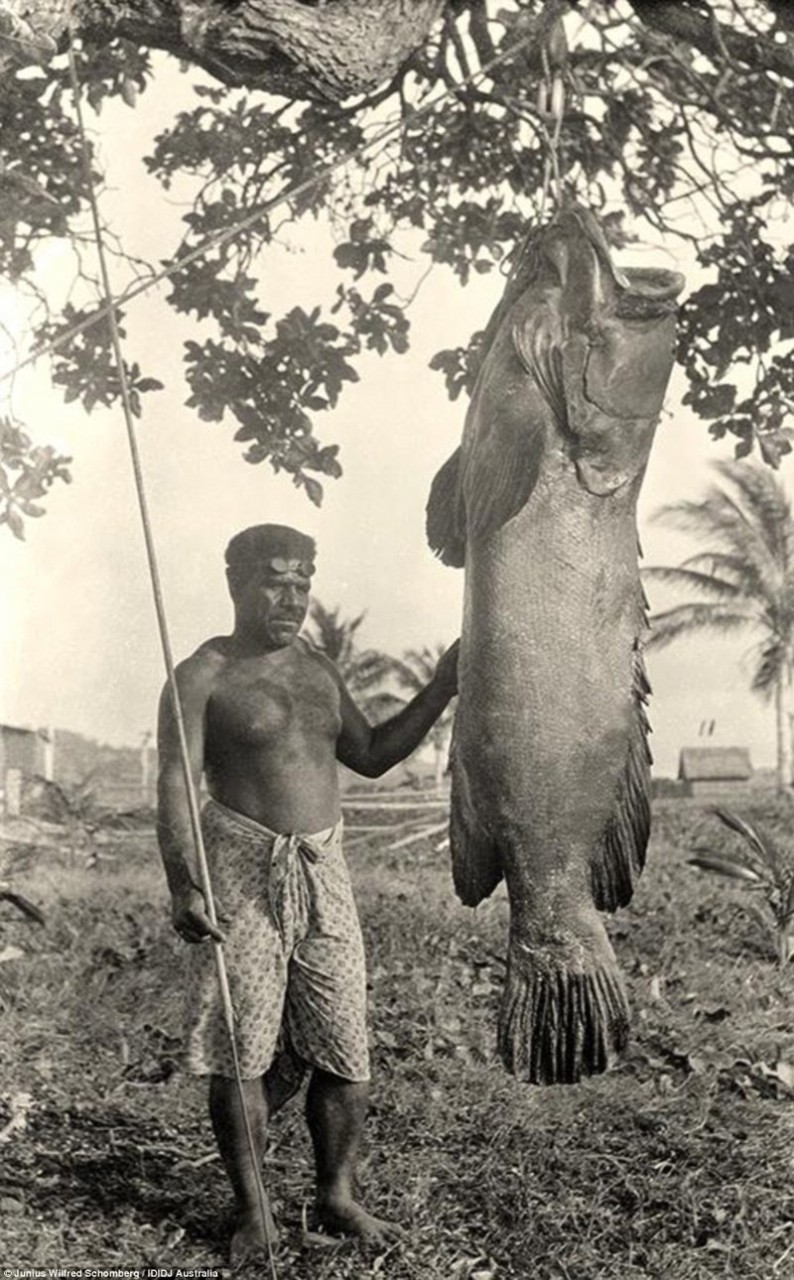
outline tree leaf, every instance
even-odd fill
[[[721,855],[714,854],[712,855],[700,855],[687,859],[688,863],[701,869],[714,872],[735,879],[758,884],[762,883],[760,876],[748,866],[739,864]]]
[[[22,518],[17,509],[10,505],[6,508],[5,519],[11,531],[18,540],[25,540],[24,523]]]

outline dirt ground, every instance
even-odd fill
[[[508,1078],[493,1054],[508,912],[502,893],[473,913],[456,904],[445,857],[425,842],[385,855],[376,836],[349,853],[369,954],[374,1101],[361,1168],[362,1197],[381,1215],[392,1215],[410,1229],[405,1242],[386,1252],[304,1238],[301,1215],[312,1196],[312,1162],[298,1103],[274,1121],[265,1174],[283,1234],[275,1259],[279,1276],[303,1280],[509,1280],[792,1280],[794,1276],[794,1092],[793,968],[776,967],[774,941],[746,892],[685,865],[695,841],[725,839],[715,819],[691,805],[670,801],[658,807],[648,869],[633,904],[609,924],[634,1003],[634,1032],[629,1052],[614,1072],[576,1087],[539,1089]],[[223,1267],[230,1202],[206,1118],[203,1086],[176,1071],[180,1042],[180,945],[169,926],[163,884],[151,831],[116,837],[108,857],[89,867],[80,856],[49,850],[18,871],[14,885],[47,912],[43,929],[0,904],[0,952],[12,945],[23,953],[0,964],[0,1262],[7,1267]],[[767,815],[785,831],[791,815],[777,808]]]

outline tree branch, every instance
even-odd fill
[[[726,55],[754,71],[772,72],[794,81],[794,50],[789,43],[780,43],[760,35],[751,36],[717,23],[712,16],[695,10],[679,0],[629,0],[630,5],[643,25],[656,32],[692,46],[720,65],[724,64]]]
[[[151,48],[160,48],[203,67],[225,84],[258,88],[289,97],[336,101],[374,90],[395,77],[408,58],[424,44],[434,23],[443,13],[447,0],[328,0],[318,7],[295,0],[70,0],[0,0],[0,70],[36,60],[44,61],[67,41],[70,22],[76,35],[100,44],[119,36]]]

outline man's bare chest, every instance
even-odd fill
[[[208,704],[207,716],[208,746],[223,749],[235,743],[264,748],[280,745],[295,737],[306,740],[337,737],[341,727],[339,690],[330,675],[310,661],[288,663],[250,660],[232,665],[218,680]]]

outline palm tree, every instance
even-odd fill
[[[675,566],[654,566],[644,569],[645,579],[684,588],[700,598],[677,605],[650,618],[653,631],[649,647],[660,647],[701,628],[722,632],[754,631],[760,637],[752,652],[755,660],[751,688],[766,698],[774,698],[777,747],[777,789],[784,792],[791,782],[791,754],[787,720],[787,698],[794,666],[794,524],[790,500],[773,471],[746,463],[721,462],[713,464],[723,483],[712,485],[701,502],[683,501],[664,505],[654,518],[700,537],[704,548]]]
[[[392,659],[390,665],[392,673],[400,686],[412,697],[422,690],[432,678],[439,659],[447,646],[439,643],[432,647],[425,646],[420,650],[407,650],[401,659]],[[434,749],[435,763],[435,787],[438,794],[442,791],[455,708],[450,704],[430,731],[429,737]],[[402,706],[408,699],[395,699]]]
[[[378,719],[391,712],[395,699],[380,688],[391,673],[392,658],[378,650],[357,648],[356,634],[365,617],[365,612],[354,618],[343,618],[340,606],[328,610],[318,599],[312,599],[309,610],[309,637],[335,664],[352,694],[367,713]]]

